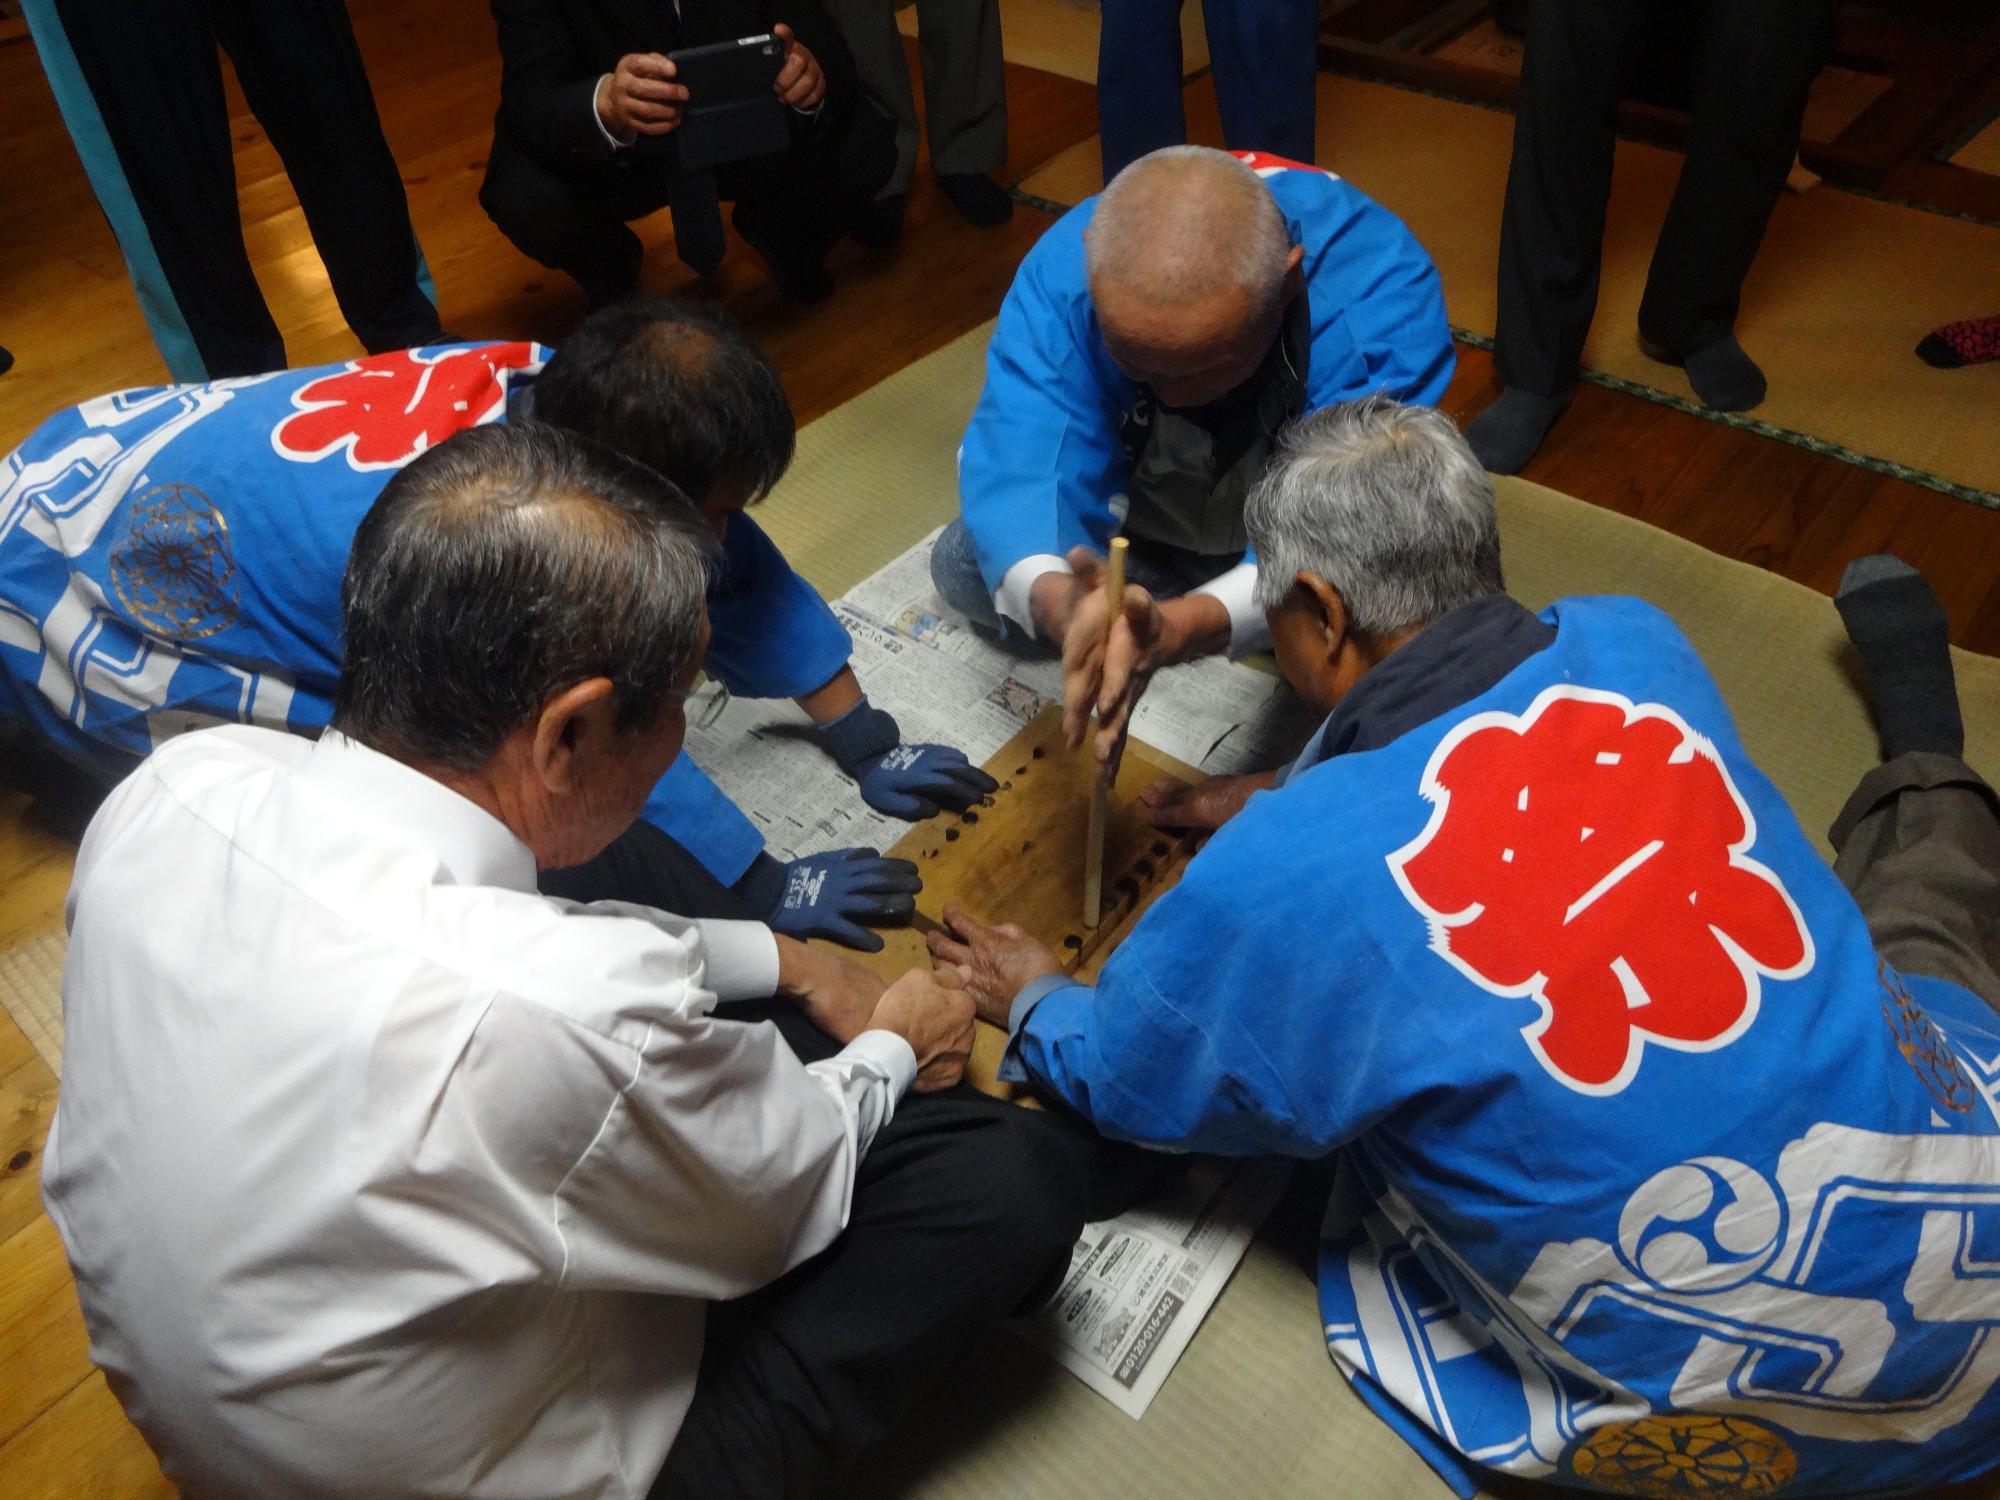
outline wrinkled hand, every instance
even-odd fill
[[[1005,1028],[1013,1000],[1020,990],[1037,978],[1063,971],[1055,953],[1012,922],[986,927],[954,903],[944,909],[944,922],[955,938],[935,931],[927,935],[927,945],[938,962],[958,967],[980,1018]]]
[[[1072,608],[1063,641],[1064,727],[1066,743],[1072,750],[1083,744],[1093,709],[1099,717],[1091,752],[1106,780],[1115,776],[1133,710],[1155,670],[1174,660],[1180,645],[1170,617],[1144,587],[1128,583],[1122,592],[1120,616],[1111,620],[1102,560],[1087,548],[1072,549],[1067,558],[1080,585],[1087,591]]]
[[[910,861],[883,857],[873,849],[851,848],[803,857],[787,864],[781,896],[765,920],[777,933],[798,938],[824,937],[868,953],[884,948],[884,939],[856,924],[864,922],[880,925],[905,919],[914,908],[914,896],[923,886],[914,864]]]
[[[962,1079],[974,1039],[974,1007],[963,987],[962,974],[950,968],[930,972],[913,968],[889,986],[876,1007],[870,1027],[894,1032],[910,1043],[919,1064],[914,1089],[919,1092],[932,1092],[953,1086]]]
[[[836,953],[811,947],[779,934],[780,975],[779,993],[795,1001],[806,1016],[821,1030],[844,1045],[868,1028],[885,988],[884,981],[874,973]]]
[[[1252,774],[1213,776],[1191,785],[1164,779],[1146,788],[1139,796],[1149,822],[1156,827],[1172,830],[1215,831],[1242,809],[1254,792],[1269,788],[1275,781],[1276,771]]]
[[[824,99],[826,84],[824,72],[812,52],[796,40],[790,26],[781,23],[773,27],[773,33],[786,45],[786,58],[774,84],[774,90],[781,102],[796,110],[808,113],[816,109]]]
[[[612,136],[628,140],[637,135],[660,135],[672,131],[681,123],[689,91],[675,80],[675,64],[657,52],[621,56],[614,72],[599,82],[595,104],[600,119]]]
[[[934,816],[941,808],[961,812],[997,790],[998,782],[982,769],[971,765],[963,752],[951,747],[932,744],[902,744],[851,771],[865,802],[886,815],[916,821]]]

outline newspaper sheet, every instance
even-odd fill
[[[836,601],[834,608],[855,639],[852,664],[871,701],[896,716],[906,740],[953,743],[977,765],[992,756],[1047,705],[1061,701],[1061,664],[1047,655],[976,633],[937,598],[929,570],[934,534]],[[833,847],[886,847],[908,830],[909,824],[872,812],[846,777],[805,739],[809,721],[790,701],[736,700],[711,681],[690,700],[687,752],[763,832],[772,856],[783,860]],[[1312,727],[1305,711],[1278,677],[1241,664],[1210,658],[1157,673],[1133,716],[1133,738],[1208,774],[1233,773],[1275,765],[1303,742]]]
[[[1043,1313],[1021,1325],[1023,1334],[1133,1418],[1140,1418],[1225,1285],[1286,1178],[1281,1163],[1196,1160],[1171,1194],[1116,1219],[1086,1227],[1061,1294]],[[871,701],[895,715],[907,740],[950,743],[983,764],[1062,693],[1059,662],[974,632],[936,597],[929,569],[935,533],[833,604],[854,639],[852,665]],[[712,681],[690,699],[687,753],[761,829],[776,859],[853,845],[887,849],[911,826],[868,809],[849,779],[805,738],[810,722],[791,702],[734,699]],[[1300,745],[1313,727],[1303,709],[1275,675],[1217,658],[1157,673],[1133,718],[1134,738],[1205,773],[1232,773],[1274,765]]]
[[[1087,1225],[1072,1252],[1071,1265],[1058,1294],[1040,1310],[1015,1324],[1017,1331],[1130,1417],[1141,1418],[1235,1269],[1253,1235],[1288,1180],[1292,1164],[1276,1160],[1232,1161],[1196,1157],[1172,1195],[1111,1220]]]

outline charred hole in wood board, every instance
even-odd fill
[[[16,1153],[9,1161],[6,1169],[11,1172],[17,1172],[26,1168],[33,1161],[33,1153],[28,1150],[23,1150]]]
[[[968,809],[962,815],[961,821],[965,824],[976,825],[980,820],[978,811]]]
[[[1152,856],[1159,857],[1165,856],[1169,851],[1169,845],[1163,841],[1156,841],[1151,847]]]
[[[1039,760],[1045,757],[1047,753],[1046,747],[1042,746],[1034,746],[1031,751],[1031,758]]]
[[[1024,775],[1027,770],[1027,766],[1025,764],[1016,768],[1015,775]]]
[[[1062,944],[1067,948],[1080,951],[1083,941],[1080,935],[1072,933],[1065,936]]]
[[[984,807],[989,807],[994,806],[996,800],[994,795],[988,794],[980,799],[979,806]]]
[[[1131,876],[1125,876],[1118,879],[1115,884],[1115,890],[1122,895],[1131,898],[1136,899],[1139,893],[1139,888],[1137,880]]]
[[[956,828],[951,828],[946,830],[944,836],[947,841],[956,841],[960,836],[960,831]]]
[[[1024,855],[1028,854],[1034,847],[1034,842],[1031,838],[1023,842],[1021,846],[1020,853]]]
[[[1154,867],[1151,860],[1142,858],[1135,863],[1135,871],[1139,877],[1150,877],[1154,872]]]
[[[1011,791],[1014,783],[1010,780],[1000,782],[999,791]],[[993,799],[989,798],[985,800],[989,802]]]

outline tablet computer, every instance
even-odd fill
[[[700,170],[785,149],[790,139],[788,113],[772,91],[787,54],[784,41],[767,32],[724,42],[676,50],[666,55],[675,64],[675,81],[687,88],[688,96],[681,125],[668,139],[674,139],[681,166]]]

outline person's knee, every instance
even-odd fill
[[[995,1111],[995,1117],[981,1134],[978,1206],[981,1230],[1010,1243],[1023,1270],[1033,1273],[1062,1263],[1084,1225],[1098,1140],[1040,1113],[1009,1106]]]
[[[516,245],[543,239],[550,228],[569,221],[576,207],[552,171],[517,151],[497,149],[492,153],[478,193],[478,202],[495,225]]]
[[[933,547],[931,569],[934,587],[947,605],[976,624],[992,629],[999,628],[1000,619],[991,594],[980,571],[972,539],[962,520],[954,520],[940,535]]]

